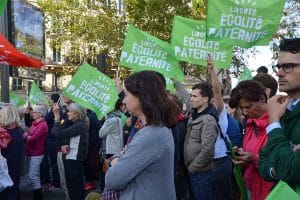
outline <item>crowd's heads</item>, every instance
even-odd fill
[[[230,97],[229,106],[235,108],[240,108],[244,116],[254,119],[260,118],[266,111],[267,96],[265,92],[265,87],[259,82],[252,80],[248,80],[244,81],[241,81],[232,91]]]
[[[283,39],[281,42],[279,47],[280,51],[289,52],[294,54],[299,53],[300,53],[300,38],[296,38],[292,39]]]
[[[55,103],[57,103],[60,97],[60,95],[56,93],[52,93],[54,94],[51,94],[50,99]]]
[[[202,97],[206,97],[208,98],[208,102],[211,102],[209,101],[213,98],[213,94],[212,85],[208,83],[201,83],[194,85],[192,88],[192,90],[196,90],[197,88],[199,90]]]
[[[125,97],[125,93],[123,89],[118,95],[119,98],[123,101]]]
[[[265,102],[267,101],[267,97],[265,92],[265,88],[260,82],[252,80],[244,80],[246,81],[241,81],[232,91],[230,95],[229,106],[233,108],[235,108],[239,107],[239,102],[240,104],[241,99],[243,99],[254,102],[259,102],[263,95],[265,98]]]
[[[14,124],[18,126],[20,126],[20,117],[19,112],[16,106],[12,105],[7,105],[3,107],[2,108],[0,111],[0,125],[4,127],[10,126],[10,125]]]
[[[36,105],[32,107],[33,115],[34,113],[38,113],[42,116],[40,117],[45,117],[47,113],[47,108],[43,105]]]
[[[158,76],[161,80],[163,83],[165,89],[166,87],[166,80],[164,76],[160,73],[156,71],[154,71]]]
[[[212,85],[207,83],[201,83],[194,85],[192,88],[190,101],[192,108],[197,110],[199,112],[204,110],[209,105],[211,100],[213,96]]]
[[[65,96],[63,96],[64,103],[67,105],[71,105],[69,104],[73,103],[73,101],[67,97]]]
[[[170,99],[176,104],[178,108],[178,112],[182,112],[183,110],[183,104],[181,100],[180,102],[180,100],[176,95],[172,94],[169,93],[168,96],[169,100]]]
[[[85,119],[85,118],[87,114],[87,110],[83,107],[76,103],[71,103],[69,108],[69,112],[70,111],[76,112],[78,116],[77,117],[81,119]]]
[[[156,72],[150,71],[142,71],[133,74],[126,79],[125,84],[125,97],[124,102],[129,112],[137,116],[140,111],[146,118],[147,124],[154,125],[158,125],[163,124],[169,127],[175,125],[177,121],[177,117],[176,113],[177,107],[174,102],[169,99],[166,92],[164,83],[161,79]]]
[[[278,57],[278,61],[276,66],[274,66],[274,68],[278,77],[279,89],[282,92],[286,92],[290,97],[295,98],[300,98],[300,78],[299,80],[300,74],[300,38],[296,38],[292,39],[284,39],[279,46],[280,50]]]
[[[260,73],[253,77],[253,80],[257,81],[261,83],[266,87],[266,93],[268,97],[269,98],[273,97],[277,92],[278,88],[278,83],[276,79],[270,75],[265,73]]]
[[[260,73],[266,73],[267,75],[268,71],[268,68],[265,66],[261,66],[255,71],[259,74]]]
[[[121,110],[121,108],[123,104],[121,99],[118,99],[115,104],[115,110]]]
[[[54,93],[50,95],[50,105],[51,107],[58,102],[58,101],[60,97],[60,95],[56,93]]]

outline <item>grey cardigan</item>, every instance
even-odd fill
[[[106,119],[103,125],[99,131],[99,137],[102,138],[107,138],[105,139],[106,149],[106,154],[117,154],[122,150],[124,146],[123,129],[122,123],[120,118],[116,116]]]
[[[110,167],[107,172],[105,178],[105,184],[108,189],[117,189],[121,190],[121,200],[175,200],[176,198],[174,183],[174,142],[172,136],[171,130],[165,127],[151,126],[146,126],[135,134],[125,153],[114,166]]]

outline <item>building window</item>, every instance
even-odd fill
[[[60,63],[61,61],[61,49],[59,48],[53,48],[53,62],[56,63]]]
[[[95,0],[87,0],[87,4],[88,8],[91,8],[96,5],[96,4]]]
[[[118,0],[117,2],[118,10],[118,14],[122,15],[124,11],[124,1],[122,0]]]
[[[109,8],[111,7],[111,0],[106,0],[105,3],[106,7]]]
[[[13,90],[23,90],[23,80],[19,78],[13,78],[12,87]]]

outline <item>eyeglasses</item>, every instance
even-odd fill
[[[300,63],[285,63],[281,64],[278,64],[273,66],[274,73],[275,72],[277,73],[278,72],[281,67],[282,69],[285,73],[291,73],[294,69],[296,66],[300,65]]]

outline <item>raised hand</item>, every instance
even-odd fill
[[[117,88],[118,92],[121,92],[123,90],[122,85],[122,80],[121,82],[120,78],[116,78],[114,79],[116,90]]]
[[[55,121],[59,121],[60,119],[60,110],[58,105],[56,104],[55,104],[52,109],[54,115]]]
[[[277,95],[268,100],[267,107],[267,111],[269,115],[269,123],[278,122],[279,122],[279,120],[285,112],[290,98],[287,96],[281,95]]]
[[[213,60],[210,54],[208,54],[207,57],[207,67],[209,71],[213,70],[214,69]]]

